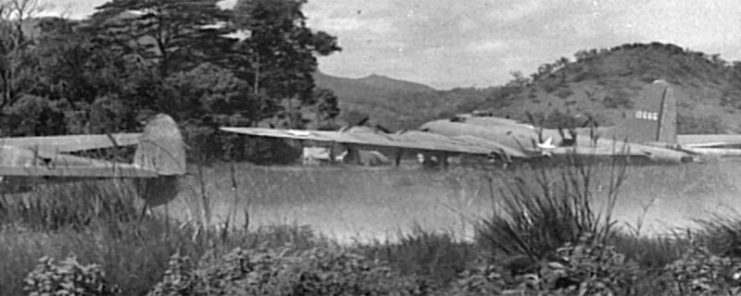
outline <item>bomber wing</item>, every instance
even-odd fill
[[[609,147],[600,146],[596,147],[578,147],[556,148],[561,151],[551,151],[553,155],[572,153],[576,153],[577,155],[601,157],[611,157],[618,156],[636,158],[642,158],[655,163],[682,163],[692,161],[692,157],[683,152],[665,148],[654,147],[650,146],[633,144],[630,144],[624,147],[626,148],[616,149]]]
[[[264,137],[282,138],[326,142],[331,142],[371,146],[400,148],[427,151],[434,151],[480,155],[505,154],[510,157],[528,158],[542,156],[542,154],[501,144],[495,141],[468,136],[449,137],[433,133],[418,131],[410,131],[392,134],[374,132],[370,131],[346,132],[302,130],[230,127],[221,127],[222,131]]]

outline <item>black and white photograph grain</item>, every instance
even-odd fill
[[[282,296],[551,296],[678,296],[741,295],[741,2],[729,0],[0,0],[0,296],[189,296],[227,295]]]

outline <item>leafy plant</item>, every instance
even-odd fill
[[[675,293],[682,295],[716,295],[723,293],[734,295],[741,290],[737,289],[741,276],[741,262],[730,258],[713,254],[706,248],[693,243],[682,257],[666,267],[667,272],[672,276],[672,287]]]
[[[577,244],[568,243],[555,251],[559,261],[544,263],[541,269],[542,288],[553,291],[559,291],[566,294],[585,295],[622,295],[629,291],[635,281],[635,277],[638,267],[634,262],[626,261],[625,256],[615,251],[614,247],[595,242],[589,234],[585,234]]]
[[[239,248],[222,257],[204,257],[196,269],[189,271],[184,266],[187,261],[177,255],[172,257],[165,278],[151,291],[149,295],[270,295],[387,295],[393,293],[400,295],[409,295],[420,292],[425,288],[415,284],[414,278],[400,277],[381,262],[369,260],[358,254],[336,250],[318,248],[302,251],[297,251],[288,246],[281,248],[266,250],[247,250]]]
[[[75,295],[80,296],[91,295],[115,295],[120,292],[118,288],[107,283],[104,278],[105,276],[99,265],[93,264],[87,265],[83,265],[78,262],[75,256],[71,256],[62,261],[57,266],[52,258],[44,256],[40,259],[38,264],[32,272],[26,277],[24,290],[32,296],[49,295]]]

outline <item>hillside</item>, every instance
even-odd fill
[[[657,79],[665,79],[687,95],[679,99],[680,132],[736,132],[740,130],[741,118],[737,113],[741,107],[741,64],[729,64],[718,57],[688,50],[671,44],[652,43],[648,44],[627,44],[609,49],[595,49],[576,52],[574,61],[564,58],[552,63],[543,64],[538,72],[526,77],[520,76],[504,86],[487,89],[459,89],[448,91],[433,91],[418,84],[396,81],[377,76],[354,80],[338,78],[317,79],[317,85],[334,90],[340,99],[343,112],[358,112],[369,114],[378,122],[392,122],[391,126],[410,128],[422,121],[455,113],[486,109],[498,115],[527,120],[527,111],[539,118],[547,118],[543,124],[556,125],[561,124],[578,115],[590,115],[602,125],[609,125],[620,121],[633,104],[638,92],[646,85]]]
[[[663,79],[673,84],[685,95],[678,98],[680,132],[738,132],[740,121],[737,114],[741,105],[740,69],[734,67],[715,56],[686,50],[671,44],[652,43],[648,44],[628,44],[610,49],[582,51],[577,53],[575,62],[561,62],[541,65],[541,71],[501,89],[496,96],[490,97],[478,107],[488,109],[499,115],[507,115],[524,120],[526,111],[547,116],[556,113],[572,115],[591,114],[603,125],[618,122],[633,105],[639,91],[646,85],[657,79]]]
[[[330,89],[337,95],[342,113],[340,117],[341,123],[352,122],[359,117],[370,116],[373,123],[380,124],[392,129],[413,128],[428,120],[448,116],[457,112],[458,106],[466,102],[485,100],[489,92],[477,89],[457,89],[449,91],[440,91],[426,85],[377,75],[372,75],[358,79],[337,77],[317,72],[314,77],[317,87]]]

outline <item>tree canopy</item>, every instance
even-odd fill
[[[327,90],[315,90],[313,76],[317,68],[317,56],[328,55],[340,50],[335,36],[308,28],[302,10],[305,0],[239,0],[232,9],[218,7],[218,0],[112,0],[98,7],[93,15],[83,20],[72,20],[59,17],[36,17],[39,0],[8,0],[0,2],[0,117],[4,135],[38,135],[132,131],[139,129],[141,120],[157,112],[168,112],[181,123],[188,139],[209,142],[213,154],[223,153],[224,142],[234,140],[214,133],[218,125],[256,125],[262,121],[301,113],[296,110],[312,110],[316,116],[300,120],[332,121],[339,113],[336,96]]]

